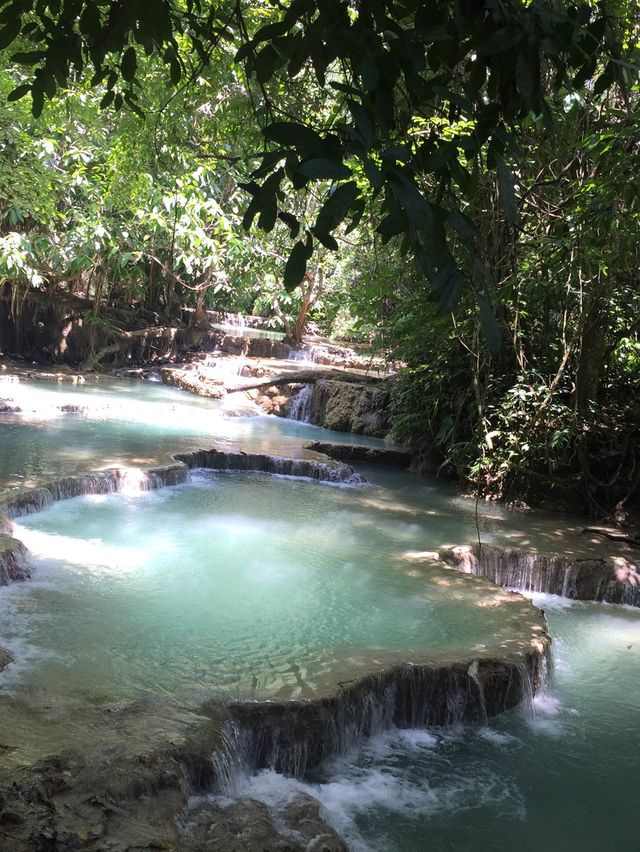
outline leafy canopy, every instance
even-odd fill
[[[279,219],[287,224],[294,242],[284,272],[288,290],[300,283],[318,243],[335,251],[339,238],[358,226],[367,209],[374,214],[375,228],[384,241],[399,240],[403,252],[411,251],[438,301],[442,313],[456,305],[466,280],[476,295],[488,340],[496,347],[499,339],[490,308],[491,274],[483,262],[477,227],[467,210],[473,169],[489,167],[496,175],[503,214],[510,228],[518,224],[512,160],[518,155],[518,129],[530,116],[549,133],[554,125],[549,93],[577,89],[590,79],[598,92],[614,86],[626,88],[635,73],[625,41],[627,7],[623,4],[496,0],[299,0],[274,4],[213,3],[202,0],[0,0],[0,48],[16,44],[12,60],[31,68],[30,78],[12,91],[9,100],[31,94],[33,115],[72,78],[90,75],[92,84],[106,86],[101,106],[140,112],[138,92],[141,54],[158,56],[167,68],[173,85],[194,79],[222,41],[230,42],[258,94],[253,110],[265,136],[258,166],[244,186],[250,197],[243,224],[270,231]],[[326,107],[305,119],[285,88],[301,77],[315,80]],[[289,210],[292,193],[309,191],[314,186],[322,199],[313,222],[301,221]]]

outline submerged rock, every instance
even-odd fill
[[[477,544],[470,546],[458,546],[440,551],[440,557],[446,563],[459,570],[486,577],[498,585],[515,588],[525,591],[553,594],[573,599],[640,606],[640,573],[636,564],[624,557],[581,557],[550,554],[531,554],[515,548],[484,544],[479,548]]]

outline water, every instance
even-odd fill
[[[505,648],[535,623],[529,606],[479,578],[462,575],[429,562],[405,560],[405,548],[418,536],[447,537],[428,516],[411,524],[399,523],[391,512],[365,513],[356,491],[260,474],[199,472],[190,484],[155,492],[84,497],[61,502],[21,521],[14,531],[35,557],[35,582],[4,591],[3,645],[27,641],[42,663],[11,667],[2,684],[11,691],[17,683],[45,693],[122,699],[157,690],[178,697],[214,694],[233,697],[304,697],[336,689],[337,683],[396,661],[459,657]]]
[[[535,701],[535,715],[512,711],[493,721],[491,727],[422,731],[390,731],[364,744],[358,752],[328,763],[306,784],[266,771],[240,781],[237,793],[266,801],[275,810],[301,790],[321,801],[331,822],[348,840],[354,852],[420,852],[431,849],[465,852],[507,852],[546,849],[555,852],[630,852],[637,849],[637,799],[640,786],[640,612],[620,607],[574,603],[550,596],[534,596],[534,602],[545,609],[553,637],[556,670],[553,690]]]
[[[251,326],[217,323],[211,323],[209,328],[222,332],[231,336],[278,340],[284,340],[284,332],[274,330],[250,327]]]
[[[169,454],[216,446],[280,454],[301,454],[301,444],[326,437],[326,430],[274,417],[253,416],[242,394],[230,395],[224,402],[201,398],[152,382],[106,379],[75,386],[64,383],[36,382],[0,383],[0,399],[12,398],[23,411],[19,414],[0,414],[0,487],[32,485],[51,477],[119,466],[142,466],[165,462]],[[335,437],[339,441],[382,445],[375,439],[341,433]],[[62,412],[59,406],[74,406],[86,409],[79,413]],[[238,406],[241,416],[228,416],[237,413]]]
[[[208,695],[306,695],[370,663],[425,653],[451,656],[474,645],[480,650],[510,633],[517,616],[485,582],[436,567],[429,555],[439,547],[481,540],[554,553],[608,552],[610,543],[580,535],[580,520],[520,514],[460,497],[455,488],[399,471],[357,465],[372,483],[367,488],[345,489],[251,474],[197,474],[190,485],[151,493],[74,499],[21,521],[19,533],[40,557],[34,581],[0,589],[0,644],[10,645],[17,662],[3,672],[0,699],[0,741],[20,748],[2,758],[22,764],[67,747],[111,750],[152,730],[158,742],[169,742],[195,702]],[[512,711],[481,729],[390,731],[323,767],[303,783],[267,772],[238,780],[238,794],[262,798],[276,809],[300,789],[315,795],[355,852],[417,852],[423,850],[628,852],[637,848],[637,793],[640,781],[640,612],[534,595],[534,602],[545,609],[554,638],[555,682],[551,692],[536,701],[535,716]],[[161,461],[170,452],[209,446],[297,454],[304,442],[317,439],[378,443],[273,418],[228,416],[226,406],[147,382],[96,382],[76,388],[41,384],[19,388],[25,414],[0,417],[0,482],[17,485],[48,476],[113,466]],[[60,414],[58,404],[90,404],[87,414]],[[139,708],[124,720],[123,701]],[[0,397],[17,395],[15,386],[1,387]]]

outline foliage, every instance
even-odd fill
[[[395,392],[395,434],[415,447],[426,469],[452,471],[486,494],[583,507],[603,516],[637,503],[640,469],[637,449],[639,360],[638,220],[640,132],[637,69],[638,7],[627,2],[569,4],[518,0],[365,0],[355,5],[339,0],[291,0],[284,4],[166,0],[104,3],[99,0],[0,0],[0,46],[7,58],[0,84],[0,280],[16,314],[27,293],[74,306],[92,331],[129,323],[199,324],[206,306],[267,313],[298,340],[309,317],[362,338],[407,365]]]
[[[294,0],[281,6],[214,3],[197,0],[156,0],[151,15],[148,0],[104,4],[98,0],[0,0],[0,46],[21,45],[12,60],[32,68],[31,78],[14,89],[9,98],[31,95],[34,116],[72,75],[92,73],[92,85],[105,84],[101,105],[141,113],[138,91],[144,56],[158,56],[176,86],[185,75],[192,82],[226,41],[237,47],[236,58],[255,81],[261,100],[253,106],[268,145],[245,188],[252,195],[243,221],[270,232],[279,218],[289,226],[294,243],[284,273],[289,290],[304,279],[308,259],[317,244],[337,249],[336,232],[347,221],[347,232],[357,227],[366,209],[371,209],[383,240],[401,237],[403,250],[411,250],[445,313],[456,304],[465,283],[476,293],[487,340],[498,345],[488,300],[491,271],[483,262],[477,231],[467,213],[472,171],[479,166],[495,170],[505,220],[516,225],[516,195],[511,161],[517,156],[516,128],[533,113],[549,129],[554,121],[548,93],[578,89],[595,76],[598,91],[629,84],[629,13],[625,4],[580,4],[483,0],[366,0],[354,6],[343,0]],[[319,184],[322,202],[312,223],[303,221],[282,202],[313,184]],[[313,72],[324,108],[299,118],[296,80],[302,76],[307,84]],[[460,275],[459,251],[473,274]]]
[[[640,127],[636,90],[626,100],[611,93],[598,95],[592,86],[580,99],[564,98],[553,138],[535,147],[530,129],[522,130],[530,154],[518,165],[519,228],[506,228],[498,208],[499,186],[480,175],[473,203],[482,231],[485,262],[493,269],[496,282],[493,295],[503,346],[493,353],[479,330],[479,320],[466,298],[455,309],[453,328],[428,318],[432,309],[415,287],[398,307],[393,326],[396,347],[411,367],[397,394],[396,433],[423,450],[425,467],[448,465],[487,494],[586,509],[600,517],[621,515],[639,499],[638,440],[640,422],[636,391],[640,376],[637,362],[640,300],[638,288],[638,190],[635,164],[640,150]],[[421,338],[414,332],[419,318],[426,319],[431,336]]]

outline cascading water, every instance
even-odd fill
[[[288,415],[289,419],[304,422],[308,422],[309,418],[311,402],[313,393],[313,385],[305,384],[295,397],[292,398],[289,407]]]
[[[475,538],[474,506],[450,489],[404,473],[361,467],[371,485],[348,490],[248,473],[195,473],[194,482],[154,493],[107,494],[50,503],[108,481],[62,477],[43,503],[51,507],[18,528],[37,556],[34,581],[0,589],[1,633],[14,658],[1,675],[0,725],[17,760],[39,760],[54,747],[46,740],[55,729],[55,749],[101,747],[111,761],[115,741],[148,724],[148,707],[166,718],[159,740],[173,742],[177,723],[160,702],[160,695],[184,712],[205,698],[246,699],[270,695],[271,701],[231,701],[212,769],[227,795],[266,801],[275,810],[299,794],[315,798],[355,851],[416,852],[426,847],[505,852],[540,845],[549,849],[626,852],[636,848],[635,799],[640,780],[635,756],[640,745],[640,612],[540,596],[534,601],[547,612],[556,641],[556,680],[552,691],[535,696],[532,713],[513,710],[485,721],[528,695],[530,669],[520,661],[499,676],[482,664],[487,648],[501,652],[513,625],[522,623],[521,599],[435,564],[438,551]],[[103,443],[77,459],[78,468],[108,451],[154,464],[160,447],[187,455],[213,441],[234,439],[220,467],[293,472],[255,459],[307,442],[314,430],[283,421],[224,420],[215,404],[192,401],[156,385],[157,401],[173,415],[172,432],[152,446],[147,440],[165,429],[152,405],[145,411],[132,392],[131,430],[109,418],[99,423]],[[485,545],[559,551],[558,521],[516,516],[497,506],[482,506],[481,525]],[[431,655],[467,658],[445,676],[428,696],[414,666],[403,687],[383,679],[401,660],[416,659],[428,637]],[[528,553],[514,562],[512,580],[533,588],[558,581],[564,591],[579,587],[579,577]],[[93,424],[90,415],[59,415],[60,438],[53,452],[82,443]],[[301,736],[292,719],[275,718],[288,700],[318,694],[321,726],[314,737],[308,702],[300,702]],[[593,546],[595,559],[608,559],[605,545],[577,537],[582,525],[564,522],[567,550]],[[227,633],[233,607],[244,606],[248,640]],[[2,455],[3,475],[22,463],[18,444]],[[8,415],[7,426],[19,425],[26,440],[36,426],[24,415]],[[381,664],[373,685],[365,683],[373,657]],[[199,548],[214,564],[189,554],[182,546]],[[544,678],[545,656],[539,652],[536,683]],[[360,690],[350,691],[346,667],[355,675]],[[320,553],[332,552],[332,567],[321,567]],[[64,403],[99,395],[97,386]],[[243,593],[232,605],[227,593],[234,587]],[[240,465],[231,461],[239,448],[247,450]],[[37,709],[44,719],[35,732],[32,717]],[[504,580],[497,553],[491,567]],[[323,658],[328,636],[337,644]],[[47,425],[41,452],[52,439]]]

